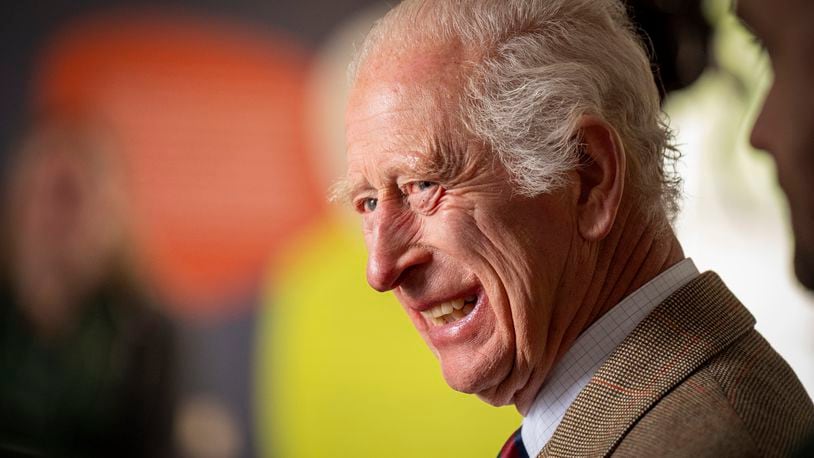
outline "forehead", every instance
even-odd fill
[[[393,44],[388,46],[382,45],[363,64],[351,89],[346,119],[346,126],[358,121],[382,115],[390,116],[392,121],[405,116],[428,115],[433,114],[432,118],[439,119],[447,113],[457,99],[463,80],[463,71],[464,65],[459,48],[455,46],[419,45],[410,48]]]
[[[471,52],[458,41],[445,41],[441,42],[420,35],[407,32],[394,32],[394,34],[373,45],[360,65],[354,86],[369,79],[378,80],[388,79],[401,80],[424,84],[429,84],[444,78],[455,77],[460,71],[461,65],[466,58],[472,59]]]
[[[358,174],[369,175],[373,172],[380,174],[391,174],[402,169],[417,169],[436,159],[434,144],[449,142],[448,137],[456,133],[450,126],[458,124],[457,118],[463,65],[459,54],[455,48],[418,47],[411,50],[381,50],[365,62],[352,89],[346,114],[346,130],[349,175]]]

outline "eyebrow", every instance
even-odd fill
[[[433,135],[423,150],[427,152],[415,164],[414,169],[410,173],[424,177],[431,181],[448,182],[463,174],[466,164],[466,149],[456,144],[449,138],[443,138],[437,135]],[[352,203],[353,197],[360,192],[371,187],[365,180],[346,176],[336,180],[329,190],[329,201],[335,203]]]
[[[426,176],[439,181],[449,181],[462,174],[466,163],[465,156],[465,149],[456,144],[449,138],[444,138],[434,135],[431,139],[426,149],[428,153],[427,159],[417,165],[415,172],[421,175]]]
[[[334,203],[348,204],[352,203],[353,196],[361,189],[366,186],[358,180],[353,180],[347,177],[342,177],[334,182],[329,189],[329,197],[328,195],[329,202]]]

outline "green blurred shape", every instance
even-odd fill
[[[455,392],[444,383],[438,364],[393,296],[374,292],[365,282],[365,252],[359,236],[344,225],[337,223],[320,228],[293,250],[281,274],[272,279],[260,325],[257,358],[258,437],[263,456],[294,457],[354,456],[359,457],[401,457],[494,456],[504,441],[520,424],[521,419],[513,407],[494,408],[471,396]]]

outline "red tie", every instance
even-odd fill
[[[521,429],[519,429],[510,436],[501,449],[497,458],[529,458],[521,436]]]

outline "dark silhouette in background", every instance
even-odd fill
[[[648,0],[627,0],[632,19],[636,24],[644,42],[648,45],[653,65],[662,99],[669,93],[688,87],[702,74],[709,62],[709,42],[712,30],[703,15],[701,1],[666,0],[662,1]]]
[[[772,2],[761,0],[742,0],[737,3],[737,11],[742,20],[764,44],[771,60],[774,76],[773,81],[751,133],[751,141],[754,147],[766,150],[776,162],[778,180],[787,198],[795,242],[794,255],[795,274],[800,283],[810,291],[814,291],[814,194],[811,183],[814,178],[814,93],[811,86],[811,75],[814,68],[811,63],[811,52],[814,48],[814,32],[811,27],[814,17],[814,5],[805,0],[787,0]],[[799,456],[814,456],[814,433],[811,434],[799,452]]]
[[[24,132],[13,154],[5,183],[0,281],[0,407],[0,455],[15,453],[24,456],[173,456],[171,430],[175,397],[173,332],[170,324],[149,300],[130,263],[128,239],[117,172],[106,150],[104,134],[86,126],[40,121]]]

